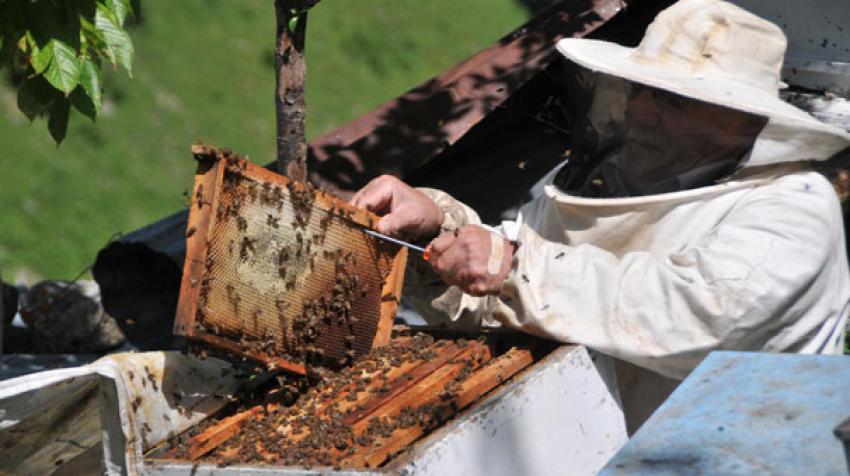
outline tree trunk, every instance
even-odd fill
[[[305,128],[306,104],[304,94],[304,87],[306,76],[306,64],[304,56],[307,19],[307,9],[315,4],[318,0],[275,0],[275,6],[277,25],[277,32],[275,56],[276,72],[276,93],[275,98],[277,125],[277,152],[278,170],[291,178],[302,182],[307,180],[306,160],[307,152]]]

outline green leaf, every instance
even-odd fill
[[[17,97],[17,104],[20,111],[25,114],[30,121],[33,121],[36,117],[44,112],[46,108],[36,96],[29,85],[29,81],[25,81],[19,86]]]
[[[80,85],[88,96],[94,108],[96,114],[100,114],[102,110],[102,83],[100,67],[90,58],[86,57],[82,60],[80,80]]]
[[[123,25],[125,21],[130,8],[129,0],[107,0],[106,5],[113,13],[117,21],[119,26]]]
[[[43,48],[39,47],[33,38],[29,30],[26,34],[27,42],[30,48],[30,62],[36,74],[42,74],[47,69],[54,57],[53,41],[48,42]]]
[[[48,129],[52,137],[58,146],[66,136],[70,107],[70,102],[63,99],[54,103],[49,112],[50,116],[48,120]]]
[[[69,97],[70,102],[72,106],[84,115],[89,117],[94,123],[98,112],[92,99],[81,87],[76,87]]]
[[[80,18],[81,25],[81,37],[84,38],[88,47],[94,49],[99,55],[108,57],[108,46],[102,32],[96,28],[94,24],[82,17]],[[114,63],[114,57],[109,59]]]
[[[46,112],[55,100],[62,98],[62,94],[55,89],[41,76],[25,79],[21,84],[18,89],[17,103],[19,108],[31,121]]]
[[[114,17],[109,10],[104,7],[101,3],[98,3],[95,18],[95,28],[99,36],[103,38],[104,46],[104,51],[107,57],[114,66],[117,65],[117,60],[115,52],[112,48],[106,36],[107,31],[111,32],[117,28],[113,21]]]
[[[102,33],[107,45],[107,56],[113,64],[117,63],[124,67],[132,78],[132,64],[133,46],[129,36],[118,24],[114,16],[106,7],[98,2],[95,20],[95,26]]]
[[[48,82],[68,96],[79,82],[81,71],[80,64],[77,58],[76,50],[59,40],[51,40],[53,51],[53,59],[44,75]]]
[[[289,20],[288,24],[288,28],[290,32],[295,32],[295,31],[297,27],[299,18],[298,16],[294,16]]]

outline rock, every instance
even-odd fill
[[[0,282],[0,287],[2,287],[2,305],[0,305],[0,314],[2,314],[2,320],[4,327],[10,326],[18,309],[18,290],[13,286]]]
[[[32,330],[25,327],[7,326],[3,331],[3,346],[2,350],[4,354],[30,354],[34,353],[34,339]]]
[[[17,353],[23,348],[29,348],[24,346],[28,346],[31,340],[22,335],[21,329],[12,327],[12,322],[18,310],[19,295],[18,291],[15,287],[5,283],[0,280],[0,326],[0,339],[2,339],[2,345],[0,345],[0,354],[5,353]]]
[[[101,305],[99,286],[93,281],[43,281],[30,289],[20,308],[21,317],[34,334],[33,353],[67,353],[102,352],[123,345],[125,336],[113,318],[106,313]]]
[[[4,309],[4,302],[6,299],[3,290],[2,276],[0,276],[0,356],[3,352],[4,334],[4,330],[6,326],[5,314]]]

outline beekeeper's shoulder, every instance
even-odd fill
[[[803,162],[797,164],[786,164],[774,172],[771,178],[762,182],[761,186],[754,188],[742,205],[763,204],[765,213],[771,218],[785,221],[794,220],[801,226],[811,226],[826,227],[840,231],[842,220],[841,205],[834,187],[826,177]]]

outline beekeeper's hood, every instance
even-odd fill
[[[732,4],[719,0],[681,0],[656,16],[637,49],[602,41],[570,38],[559,41],[556,49],[587,74],[578,73],[571,97],[586,104],[577,121],[587,129],[576,134],[593,156],[623,148],[630,140],[629,105],[642,89],[690,100],[683,101],[705,106],[701,112],[704,118],[687,116],[687,121],[671,121],[667,137],[684,138],[682,142],[699,145],[699,135],[718,134],[710,107],[726,112],[742,111],[740,133],[732,126],[721,133],[742,136],[731,150],[739,152],[734,159],[702,156],[722,155],[714,150],[675,150],[675,145],[659,140],[626,158],[634,171],[635,155],[651,158],[654,164],[637,167],[637,176],[647,170],[677,165],[664,162],[664,152],[672,160],[693,160],[689,165],[678,164],[677,185],[644,183],[636,194],[657,193],[688,187],[688,180],[699,185],[699,177],[733,172],[742,166],[748,167],[795,161],[827,159],[850,145],[850,134],[821,122],[779,98],[780,74],[787,41],[782,31],[775,25]],[[625,165],[615,162],[602,165],[620,170],[607,176],[624,175]],[[674,131],[685,122],[691,130]],[[631,131],[639,143],[642,132]],[[760,120],[746,124],[746,118]],[[692,171],[698,178],[686,177]],[[572,152],[583,152],[581,145]]]

